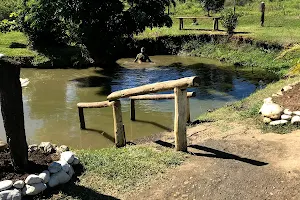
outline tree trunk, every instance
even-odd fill
[[[15,65],[11,65],[10,63],[0,59],[0,90],[1,110],[3,118],[4,126],[6,132],[7,142],[9,145],[12,162],[15,170],[23,170],[26,168],[28,161],[28,148],[26,140],[25,130],[24,125],[24,117],[22,95],[22,91],[21,84],[19,79],[20,75],[20,68]]]

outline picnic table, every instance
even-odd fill
[[[202,16],[200,17],[177,17],[175,18],[179,19],[179,30],[183,30],[184,28],[184,22],[183,24],[184,19],[212,19],[213,21],[213,30],[219,30],[219,21],[220,17],[208,17]]]

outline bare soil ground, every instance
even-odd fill
[[[298,85],[293,86],[293,88],[292,89],[285,92],[283,92],[283,96],[277,97],[273,97],[274,102],[277,103],[285,108],[287,108],[293,111],[300,111],[300,83],[296,84]]]
[[[299,168],[300,164],[300,130],[289,134],[283,135],[271,133],[266,134],[262,134],[260,130],[253,128],[250,121],[246,121],[242,124],[232,123],[230,124],[214,123],[207,123],[188,129],[189,146],[188,150],[190,155],[187,161],[181,166],[167,172],[163,177],[159,178],[146,186],[126,195],[120,196],[121,199],[199,199],[204,200],[212,199],[216,200],[249,199],[300,199],[300,172]],[[160,138],[156,138],[155,142],[161,145],[172,147],[174,140],[172,133],[168,133]]]
[[[42,152],[38,150],[29,153],[29,163],[27,169],[24,171],[14,171],[14,169],[11,162],[11,157],[8,149],[7,149],[2,152],[0,152],[0,181],[5,180],[14,180],[12,181],[21,180],[25,180],[25,178],[29,175],[33,173],[41,173],[42,171],[47,169],[49,164],[55,160],[59,160],[59,156],[55,153],[51,154],[45,154]]]

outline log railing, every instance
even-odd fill
[[[79,103],[77,104],[79,116],[80,124],[81,129],[86,129],[84,114],[83,108],[99,108],[112,107],[113,113],[114,133],[115,139],[115,143],[117,147],[122,147],[126,145],[125,131],[122,119],[121,102],[118,100],[114,101],[93,102],[89,103]]]
[[[160,100],[175,99],[175,94],[152,94],[148,95],[143,95],[133,96],[129,97],[131,106],[130,112],[131,120],[134,121],[135,121],[136,117],[135,108],[135,101],[140,100]],[[187,120],[186,120],[189,124],[190,120],[190,104],[188,99],[187,102]],[[195,97],[196,95],[196,93],[194,92],[188,92],[187,94],[187,98]]]
[[[161,82],[145,85],[138,87],[117,91],[112,93],[107,97],[108,101],[91,103],[79,103],[78,105],[81,128],[85,128],[83,108],[99,108],[111,106],[113,107],[113,115],[114,127],[116,146],[121,147],[126,145],[125,133],[122,118],[121,104],[119,99],[122,98],[130,97],[132,103],[131,104],[132,113],[131,118],[135,118],[135,114],[133,115],[133,110],[135,112],[134,100],[167,99],[175,99],[175,110],[174,125],[175,143],[175,147],[177,151],[187,151],[186,124],[189,114],[189,104],[188,97],[191,97],[195,95],[195,93],[187,93],[187,88],[200,86],[200,78],[195,76],[196,77],[189,77],[176,80]],[[162,91],[167,91],[169,90],[173,90],[175,94],[161,95],[146,95],[146,94],[159,92]],[[144,96],[137,96],[142,95]]]

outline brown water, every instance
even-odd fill
[[[112,108],[90,109],[85,110],[86,127],[90,130],[80,130],[76,104],[82,102],[105,101],[107,95],[114,91],[156,82],[169,80],[192,76],[200,76],[202,81],[201,86],[197,88],[192,88],[188,91],[196,91],[197,97],[190,99],[191,111],[191,118],[194,119],[209,109],[213,109],[246,97],[255,91],[260,85],[254,81],[247,80],[234,73],[215,67],[222,64],[211,60],[189,57],[167,56],[154,56],[150,58],[157,64],[138,64],[132,63],[132,59],[122,59],[117,62],[121,67],[109,71],[98,68],[80,69],[52,69],[48,70],[40,69],[22,69],[21,78],[29,78],[30,84],[23,91],[24,108],[27,139],[30,144],[48,141],[58,144],[65,144],[75,148],[101,148],[113,145],[113,131]],[[122,99],[122,108],[127,140],[131,140],[167,130],[173,127],[173,115],[174,105],[173,100],[147,101],[137,101],[136,106],[136,122],[130,121],[130,102],[126,99]],[[5,134],[2,122],[2,118],[0,114],[0,138],[5,140]]]

